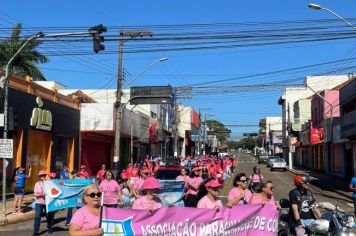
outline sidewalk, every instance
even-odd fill
[[[23,206],[22,211],[25,213],[22,215],[12,214],[13,208],[13,198],[6,200],[6,220],[4,219],[0,219],[0,226],[3,226],[9,224],[13,224],[25,221],[32,219],[34,219],[35,215],[35,211],[30,206],[33,201],[34,196],[32,195],[34,194],[28,194],[24,196]],[[1,214],[3,215],[2,211]]]
[[[310,182],[314,185],[322,189],[329,190],[336,192],[341,195],[352,200],[352,193],[348,188],[350,183],[345,180],[335,176],[328,174],[311,170],[302,167],[296,166],[294,166],[292,170],[287,170],[294,174],[308,175],[314,179]]]

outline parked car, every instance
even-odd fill
[[[169,166],[167,167],[160,167],[155,174],[155,177],[160,180],[175,180],[178,175],[179,177],[181,168],[180,166]]]
[[[258,156],[257,160],[258,158],[258,164],[267,163],[269,156],[267,155],[261,155],[259,156]]]
[[[272,172],[275,169],[283,169],[284,172],[287,169],[287,165],[286,161],[282,158],[278,158],[276,159],[272,159],[270,163],[270,167]]]
[[[269,166],[270,168],[272,161],[273,163],[274,158],[275,159],[281,158],[278,156],[268,156],[268,159],[266,163],[268,168]]]

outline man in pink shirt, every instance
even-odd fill
[[[86,166],[85,165],[81,165],[81,170],[82,171],[78,172],[78,177],[82,178],[87,179],[91,176],[89,174],[86,170]]]
[[[214,180],[211,180],[205,184],[205,186],[207,189],[208,193],[204,197],[200,199],[197,205],[197,208],[201,208],[216,209],[216,210],[222,207],[223,207],[221,200],[217,199],[217,198],[221,185],[218,181]]]

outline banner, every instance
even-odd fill
[[[205,209],[178,207],[161,208],[153,212],[141,210],[135,210],[111,208],[103,208],[102,228],[104,229],[104,236],[120,235],[121,236],[141,236],[166,235],[203,236],[211,236],[215,235],[219,236],[223,235],[230,236],[260,235],[269,236],[277,235],[278,227],[278,212],[275,206],[267,204],[263,205],[259,204],[253,205],[238,205],[231,208],[222,208],[218,211],[210,209]]]
[[[164,187],[159,191],[158,196],[162,201],[162,203],[163,207],[167,207],[172,205],[177,206],[184,207],[183,196],[184,198],[184,188],[185,184],[184,181],[170,180],[161,180],[159,181]]]
[[[44,181],[46,208],[47,212],[49,212],[67,208],[72,207],[82,207],[82,190],[89,184],[93,183],[94,179],[68,179],[64,180],[58,179],[53,179],[55,180]]]

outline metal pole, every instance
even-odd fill
[[[207,139],[206,135],[207,137],[206,133],[207,135],[206,126],[206,115],[205,113],[204,120],[204,132],[203,147],[203,155],[206,155],[206,137]]]
[[[131,170],[132,172],[133,165],[133,109],[138,105],[136,105],[132,107],[130,111],[130,116],[131,120],[130,127],[130,136],[131,134],[130,141],[130,149],[131,165]],[[132,174],[131,172],[131,177],[132,175]]]

